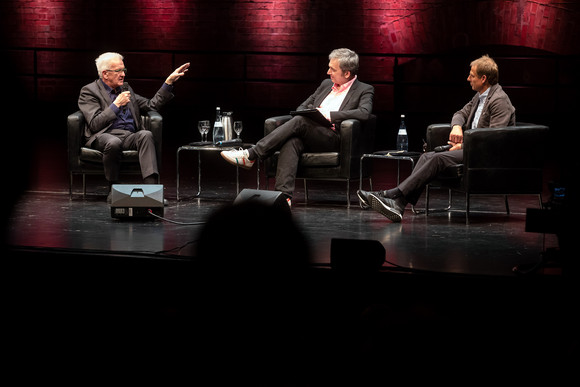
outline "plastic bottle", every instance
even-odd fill
[[[405,115],[401,115],[401,121],[397,137],[397,150],[399,151],[403,151],[407,152],[408,150],[408,137],[405,122]]]
[[[216,118],[214,123],[213,132],[213,144],[217,145],[225,140],[225,136],[224,129],[221,119],[221,111],[220,107],[216,107]]]

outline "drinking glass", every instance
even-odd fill
[[[201,141],[204,141],[204,136],[203,125],[203,121],[198,121],[198,129],[200,133],[201,137]]]
[[[203,120],[198,122],[198,129],[200,132],[202,136],[202,141],[205,142],[207,137],[207,133],[209,132],[210,124],[209,120]]]
[[[237,135],[238,140],[240,137],[240,133],[242,132],[243,126],[242,121],[235,121],[234,124],[234,130]]]

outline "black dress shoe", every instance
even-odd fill
[[[370,204],[369,201],[368,196],[370,193],[369,191],[359,190],[357,190],[357,195],[359,200],[359,204],[362,209],[366,209],[370,208]]]
[[[393,222],[401,222],[404,210],[406,204],[402,198],[395,199],[385,198],[380,195],[376,195],[373,193],[369,193],[369,202],[372,209],[380,213],[386,217]]]
[[[383,191],[380,191],[380,195],[378,196],[381,196],[385,198],[393,199],[397,199],[403,196],[402,192],[400,191],[398,187],[396,187],[391,189]]]
[[[369,194],[373,194],[378,197],[393,199],[403,198],[402,192],[396,187],[388,190],[378,191],[371,191],[357,190],[357,195],[359,199],[359,204],[362,209],[367,209],[371,207],[369,198]]]

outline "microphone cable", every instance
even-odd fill
[[[182,225],[202,225],[206,223],[207,222],[192,222],[190,223],[180,222],[169,219],[166,218],[153,213],[154,212],[150,209],[148,209],[148,213],[154,217],[173,224]]]

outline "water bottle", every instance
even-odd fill
[[[213,145],[217,145],[225,140],[225,134],[224,129],[221,118],[221,112],[220,107],[216,107],[216,118],[214,123],[213,132]]]
[[[403,151],[407,152],[408,150],[408,137],[406,129],[405,120],[405,115],[401,115],[401,121],[397,137],[397,150],[399,151]]]

